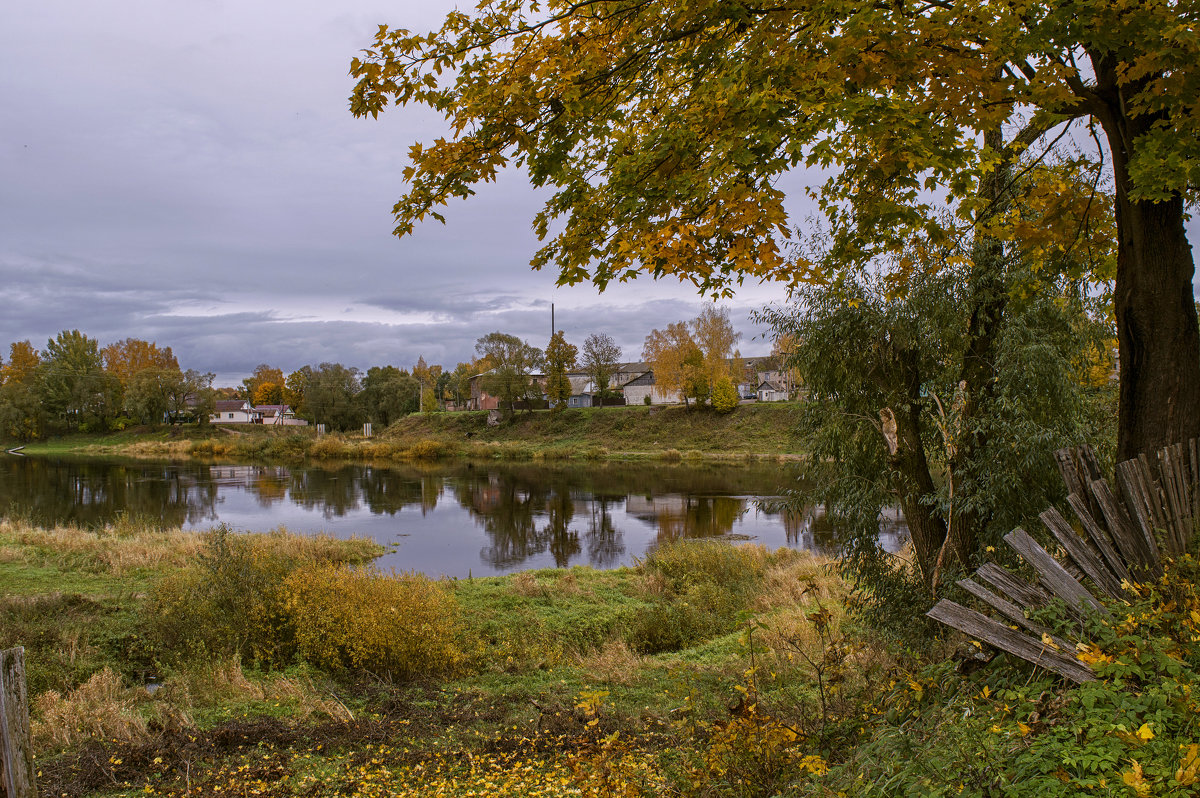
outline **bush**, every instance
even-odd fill
[[[736,628],[740,613],[747,609],[764,574],[765,552],[759,547],[730,545],[722,542],[686,540],[660,547],[641,565],[648,581],[655,586],[656,602],[631,621],[626,640],[637,653],[649,654],[679,650],[705,640],[729,633]]]
[[[240,656],[244,661],[276,665],[288,662],[296,651],[294,625],[285,608],[283,587],[287,577],[298,568],[370,560],[382,552],[376,543],[364,541],[340,541],[324,536],[298,536],[279,531],[264,535],[239,535],[223,524],[205,535],[205,545],[195,564],[155,583],[143,622],[161,657],[177,662],[196,657]]]
[[[414,443],[407,451],[407,457],[413,459],[435,460],[444,457],[447,453],[447,446],[441,442],[431,439],[423,439]]]
[[[711,400],[713,408],[724,415],[730,413],[739,406],[740,398],[736,388],[728,377],[722,377],[714,386]]]
[[[443,586],[417,574],[384,574],[372,569],[358,569],[341,566],[320,566],[295,570],[286,580],[284,589],[287,614],[295,626],[299,654],[314,665],[335,669],[361,668],[396,679],[455,672],[463,662],[463,655],[458,642],[462,627],[456,598]]]
[[[344,441],[332,435],[326,435],[318,438],[309,448],[309,455],[314,458],[329,459],[345,458],[351,451]]]

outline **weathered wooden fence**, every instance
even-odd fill
[[[33,756],[30,735],[29,718],[23,647],[0,651],[0,784],[5,798],[36,798],[37,794]]]
[[[1058,451],[1055,456],[1069,493],[1068,503],[1075,518],[1073,523],[1052,507],[1039,516],[1058,545],[1047,552],[1022,529],[1016,528],[1003,539],[1037,573],[1034,581],[1025,581],[995,563],[984,564],[970,577],[957,583],[1000,620],[948,600],[941,600],[927,614],[936,621],[1079,683],[1096,679],[1089,666],[1076,657],[1076,640],[1056,638],[1045,628],[1029,619],[1031,612],[1059,598],[1074,612],[1109,614],[1097,595],[1120,599],[1128,597],[1126,585],[1162,576],[1162,557],[1184,553],[1193,535],[1195,519],[1200,518],[1200,458],[1196,440],[1162,449],[1153,461],[1144,456],[1118,464],[1116,472],[1117,491],[1102,476],[1093,452],[1088,448]]]

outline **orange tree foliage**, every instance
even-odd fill
[[[641,273],[690,281],[706,294],[727,295],[745,278],[778,280],[790,286],[828,276],[827,268],[784,253],[788,219],[779,178],[796,167],[821,167],[829,178],[816,194],[833,228],[834,263],[855,263],[881,252],[898,252],[916,236],[939,249],[965,228],[996,237],[1035,236],[1031,252],[1052,254],[1089,235],[1057,212],[1079,203],[1049,183],[1038,213],[1055,224],[1023,225],[992,208],[997,193],[979,189],[1025,152],[1027,172],[1076,119],[1076,130],[1105,143],[1112,176],[1119,248],[1116,298],[1121,356],[1123,453],[1169,437],[1200,433],[1200,337],[1190,300],[1193,265],[1183,225],[1184,205],[1200,180],[1200,0],[1015,0],[1001,4],[941,0],[864,3],[778,0],[484,0],[473,13],[452,11],[440,30],[424,35],[381,25],[371,46],[350,65],[358,82],[350,101],[355,115],[376,115],[390,104],[425,103],[445,116],[450,135],[411,147],[407,192],[394,207],[398,234],[406,234],[450,199],[466,197],[509,164],[526,168],[533,184],[555,189],[533,226],[544,242],[532,265],[554,265],[564,285],[590,280],[600,287]],[[1089,190],[1081,202],[1097,206]]]
[[[34,348],[29,340],[11,343],[8,363],[4,364],[0,371],[0,384],[23,383],[32,375],[41,361],[38,351]]]
[[[655,390],[664,395],[677,391],[686,396],[690,373],[688,356],[701,353],[692,337],[684,321],[669,324],[664,330],[653,329],[646,337],[642,356],[649,364],[654,374]]]
[[[133,338],[126,339],[107,345],[100,351],[105,370],[119,379],[123,387],[128,387],[133,376],[139,372],[148,369],[178,373],[181,369],[170,347],[160,348],[155,343]]]

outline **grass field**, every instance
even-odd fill
[[[485,412],[413,414],[366,440],[361,434],[332,434],[317,438],[314,428],[279,428],[256,425],[222,426],[139,427],[115,433],[65,436],[27,444],[27,454],[66,454],[292,460],[301,459],[405,460],[456,457],[511,459],[661,459],[670,461],[697,459],[795,458],[802,455],[794,432],[802,409],[796,403],[744,404],[726,416],[708,408],[662,407],[624,407],[522,412],[496,426],[488,426]]]

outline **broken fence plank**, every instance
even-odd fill
[[[1068,607],[1093,609],[1103,615],[1109,615],[1108,610],[1088,591],[1077,581],[1049,554],[1043,549],[1022,529],[1017,527],[1004,537],[1005,542],[1024,558],[1038,573],[1044,584],[1057,596],[1063,599]]]
[[[1060,473],[1069,493],[1074,492],[1084,494],[1085,478],[1081,471],[1074,449],[1061,449],[1053,453]]]
[[[1093,548],[1089,541],[1079,536],[1062,515],[1053,506],[1040,514],[1040,518],[1073,560],[1101,591],[1114,598],[1124,598],[1125,594],[1120,581],[1109,569],[1104,562],[1101,554]]]
[[[1008,596],[1012,600],[1027,609],[1033,609],[1044,607],[1051,599],[1051,595],[1035,585],[1030,584],[1018,578],[1006,569],[996,563],[985,563],[976,570],[975,575]]]
[[[1153,504],[1157,498],[1156,492],[1147,483],[1147,479],[1142,467],[1143,461],[1135,458],[1118,464],[1117,471],[1118,479],[1129,515],[1136,523],[1134,528],[1141,537],[1144,550],[1152,567],[1156,567],[1160,564],[1159,549],[1156,537],[1156,528],[1160,527],[1153,509]]]
[[[1068,495],[1067,500],[1093,543],[1100,552],[1109,568],[1118,579],[1124,581],[1132,581],[1125,562],[1115,550],[1112,539],[1106,530],[1098,523],[1089,510],[1087,503],[1077,494],[1073,493]]]
[[[1186,551],[1191,535],[1193,520],[1191,514],[1191,488],[1188,477],[1183,445],[1176,444],[1159,451],[1160,481],[1169,511],[1168,526],[1170,545],[1169,552],[1176,557]]]
[[[1100,479],[1093,482],[1091,486],[1093,494],[1099,503],[1108,528],[1119,551],[1135,579],[1143,579],[1147,576],[1156,578],[1161,575],[1161,568],[1157,568],[1146,548],[1145,538],[1136,528],[1117,500],[1106,480]]]
[[[1192,487],[1191,500],[1191,517],[1194,521],[1200,518],[1200,441],[1193,439],[1188,442],[1189,482]]]
[[[1014,630],[982,614],[948,600],[943,599],[926,613],[928,617],[962,632],[974,639],[978,639],[1077,683],[1093,681],[1097,678],[1087,665],[1068,653],[1064,654],[1042,642]]]
[[[1033,621],[1026,617],[1021,607],[998,596],[970,579],[962,579],[956,583],[969,593],[985,603],[1012,621],[1028,630],[1040,638],[1049,637],[1061,650],[1072,650],[1071,644],[1053,635],[1049,629]]]

